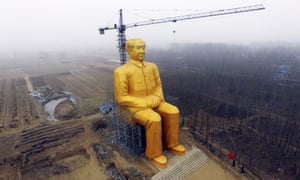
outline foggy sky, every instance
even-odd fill
[[[117,34],[115,30],[107,31],[104,35],[100,35],[97,28],[118,23],[118,9],[124,9],[124,18],[125,24],[135,22],[149,20],[149,18],[160,18],[179,15],[196,13],[189,10],[202,10],[197,12],[230,8],[259,4],[263,4],[267,10],[260,11],[182,21],[175,23],[169,23],[133,28],[127,30],[127,38],[135,37],[139,37],[145,40],[148,46],[157,47],[163,47],[172,43],[191,42],[199,42],[243,43],[260,42],[275,42],[279,41],[290,42],[300,42],[300,23],[297,22],[300,17],[300,4],[299,0],[290,0],[286,1],[274,0],[208,0],[204,1],[194,0],[177,1],[171,0],[153,0],[149,1],[135,0],[111,0],[107,1],[93,0],[28,0],[24,1],[20,0],[2,0],[0,4],[0,51],[37,50],[67,49],[98,48],[115,48],[116,44]],[[176,12],[171,10],[186,10]]]

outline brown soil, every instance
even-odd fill
[[[80,113],[77,107],[68,100],[61,103],[56,107],[55,112],[55,118],[61,120],[68,120],[72,119],[79,118],[81,117]]]
[[[136,156],[131,154],[117,145],[111,144],[108,141],[109,132],[105,123],[98,114],[81,118],[77,120],[61,121],[43,124],[29,128],[20,132],[0,136],[0,141],[1,145],[0,152],[0,179],[48,179],[52,180],[75,179],[109,179],[106,173],[113,172],[114,175],[118,174],[121,178],[135,179],[150,178],[159,171],[150,162],[145,156]],[[190,179],[199,179],[200,176],[203,179],[239,179],[231,171],[226,168],[222,168],[217,162],[211,159],[206,165],[193,175]],[[182,131],[182,141],[188,148],[195,143],[186,132]],[[95,146],[100,144],[106,149],[107,155],[103,156],[99,155],[95,150]]]
[[[106,140],[108,132],[106,126],[99,126],[101,129],[93,127],[96,124],[104,124],[99,115],[93,115],[76,120],[62,121],[43,124],[29,128],[23,131],[0,136],[0,141],[1,145],[0,152],[0,179],[90,179],[107,179],[106,171],[113,167],[118,171],[121,177],[133,177],[132,172],[138,173],[138,177],[145,177],[150,178],[155,172],[150,164],[144,163],[146,157],[139,157],[133,156],[128,152],[120,149],[115,145],[108,145]],[[96,144],[102,144],[107,150],[109,154],[108,158],[102,158],[96,152],[94,148]]]
[[[73,63],[62,64],[59,62],[51,62],[52,66],[32,66],[24,65],[24,70],[16,77],[20,79],[0,79],[0,180],[9,179],[15,180],[22,179],[46,179],[55,180],[72,179],[76,180],[87,179],[114,179],[110,174],[117,175],[122,178],[133,179],[149,179],[158,171],[144,155],[138,156],[133,155],[117,145],[109,142],[109,138],[110,133],[105,122],[97,112],[98,106],[112,100],[102,98],[107,97],[105,93],[109,93],[113,94],[109,87],[112,86],[112,70],[111,65],[99,65],[98,59],[94,61],[88,61],[83,64],[72,61]],[[71,92],[77,97],[80,105],[76,108],[69,101],[58,105],[55,115],[57,119],[67,120],[69,121],[60,121],[50,122],[46,120],[46,115],[43,111],[43,107],[37,103],[35,99],[28,95],[28,89],[38,89],[40,85],[46,85],[54,89],[58,89],[62,88]],[[210,161],[200,174],[213,174],[218,164]],[[197,143],[183,133],[182,136],[182,142],[188,147]],[[105,149],[107,154],[103,156],[98,153],[95,147],[99,145]],[[28,86],[27,81],[31,81],[33,76],[42,76],[33,79],[32,85]],[[220,175],[219,177],[227,177],[230,172],[226,170],[225,176]],[[91,112],[95,114],[86,116]],[[80,111],[82,117],[78,116]],[[43,74],[47,71],[48,75]],[[102,68],[108,66],[111,68]],[[168,158],[171,156],[167,154]]]

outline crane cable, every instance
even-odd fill
[[[115,19],[117,19],[115,18],[119,15],[119,11],[116,11],[116,12],[109,21],[108,21],[106,26],[109,26],[113,24],[111,22]]]
[[[142,15],[139,13],[137,12],[153,12],[157,13],[174,12],[178,12],[176,13],[181,12],[205,12],[210,10],[195,10],[195,9],[193,10],[189,9],[191,10],[185,9],[186,10],[172,9],[174,10],[170,9],[163,9],[165,10],[161,9],[131,9],[133,10],[127,9],[122,9],[125,10],[131,14],[144,19],[147,20],[153,21],[154,20],[158,18],[153,18],[148,16]]]

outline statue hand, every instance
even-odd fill
[[[149,95],[151,96],[147,96],[146,101],[147,99],[147,107],[154,108],[158,106],[160,106],[158,105],[162,102],[161,101],[160,97],[153,95]]]

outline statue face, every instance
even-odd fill
[[[131,59],[139,61],[143,61],[145,56],[145,43],[141,41],[135,41],[134,46],[129,50],[129,54]]]

